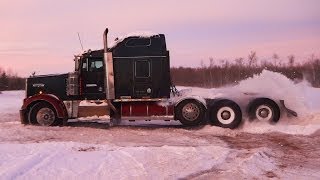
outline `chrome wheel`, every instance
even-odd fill
[[[233,109],[229,107],[224,106],[226,107],[222,107],[218,110],[217,114],[217,118],[219,122],[226,125],[227,124],[228,124],[232,123],[235,119],[235,113]]]
[[[174,110],[175,118],[180,121],[183,125],[190,126],[195,126],[200,124],[204,122],[205,120],[205,106],[200,102],[194,99],[187,99],[182,101],[176,105]]]
[[[255,113],[258,120],[263,121],[270,121],[273,117],[273,113],[272,109],[268,106],[264,105],[261,105],[256,109],[256,113]]]
[[[233,129],[239,126],[242,120],[242,113],[240,107],[233,101],[226,99],[219,99],[221,100],[216,100],[212,102],[209,104],[210,108],[210,120],[213,125],[216,125],[224,128],[228,128]]]
[[[53,110],[49,108],[45,107],[46,108],[42,108],[37,112],[36,117],[36,119],[39,124],[43,126],[48,126],[52,125],[55,121],[55,114]]]
[[[196,104],[192,103],[189,103],[185,105],[182,109],[182,114],[183,118],[189,121],[194,121],[198,119],[196,118],[198,118],[200,114],[200,110],[198,106]]]

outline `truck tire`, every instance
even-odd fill
[[[210,116],[209,118],[213,125],[220,126],[220,127],[233,129],[239,126],[242,120],[242,113],[240,107],[234,102],[230,100],[224,99],[217,101],[213,103],[210,109]]]
[[[48,126],[52,126],[57,125],[62,123],[62,120],[57,117],[55,110],[51,105],[45,102],[38,102],[38,103],[34,105],[31,109],[29,113],[28,120],[29,118],[29,123],[33,125]]]
[[[205,119],[205,108],[203,104],[198,101],[194,99],[186,99],[188,100],[184,100],[178,104],[175,108],[175,113],[176,119],[178,119],[183,125],[190,126],[195,126],[201,124]]]
[[[267,98],[258,98],[254,100],[249,104],[249,117],[251,120],[256,119],[260,120],[258,121],[263,121],[271,123],[275,123],[279,121],[280,117],[280,109],[278,105],[272,100]]]

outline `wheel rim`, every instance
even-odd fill
[[[218,110],[217,114],[217,118],[220,123],[224,124],[228,124],[232,123],[235,119],[236,115],[235,116],[235,112],[232,108],[228,107],[222,107]]]
[[[55,120],[55,115],[53,110],[49,108],[41,108],[38,112],[36,116],[37,122],[41,125],[45,126],[49,126],[53,124]]]
[[[196,104],[192,103],[189,103],[185,105],[182,109],[182,114],[183,118],[189,121],[194,121],[199,117],[200,113],[200,109]]]
[[[273,117],[273,113],[272,109],[268,106],[264,105],[261,105],[256,109],[256,113],[255,113],[258,120],[263,121],[270,121]]]

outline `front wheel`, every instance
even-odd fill
[[[219,100],[212,105],[211,108],[209,120],[215,125],[225,128],[228,128],[233,129],[239,126],[241,122],[242,118],[242,113],[240,107],[234,102],[230,100],[224,99],[223,100]]]
[[[29,117],[28,117],[30,124],[34,125],[49,126],[57,125],[60,122],[62,122],[57,116],[55,111],[53,107],[49,104],[44,102],[39,102],[32,107],[29,113]]]
[[[204,121],[205,117],[205,108],[203,104],[196,100],[192,99],[186,99],[188,100],[184,100],[178,104],[175,108],[175,114],[177,119],[184,125],[191,126],[195,126],[200,124]]]

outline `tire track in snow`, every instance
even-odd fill
[[[40,148],[42,149],[35,151],[37,152],[31,152],[33,156],[28,156],[24,159],[21,159],[21,163],[17,164],[16,163],[18,162],[14,161],[11,165],[10,163],[8,168],[4,167],[1,167],[0,174],[2,178],[7,179],[16,179],[22,177],[28,173],[29,172],[37,169],[41,167],[47,165],[45,164],[54,158],[59,152],[55,152],[53,153],[49,151],[45,148]],[[4,166],[8,166],[8,164],[4,164]],[[42,152],[39,154],[37,153]]]

